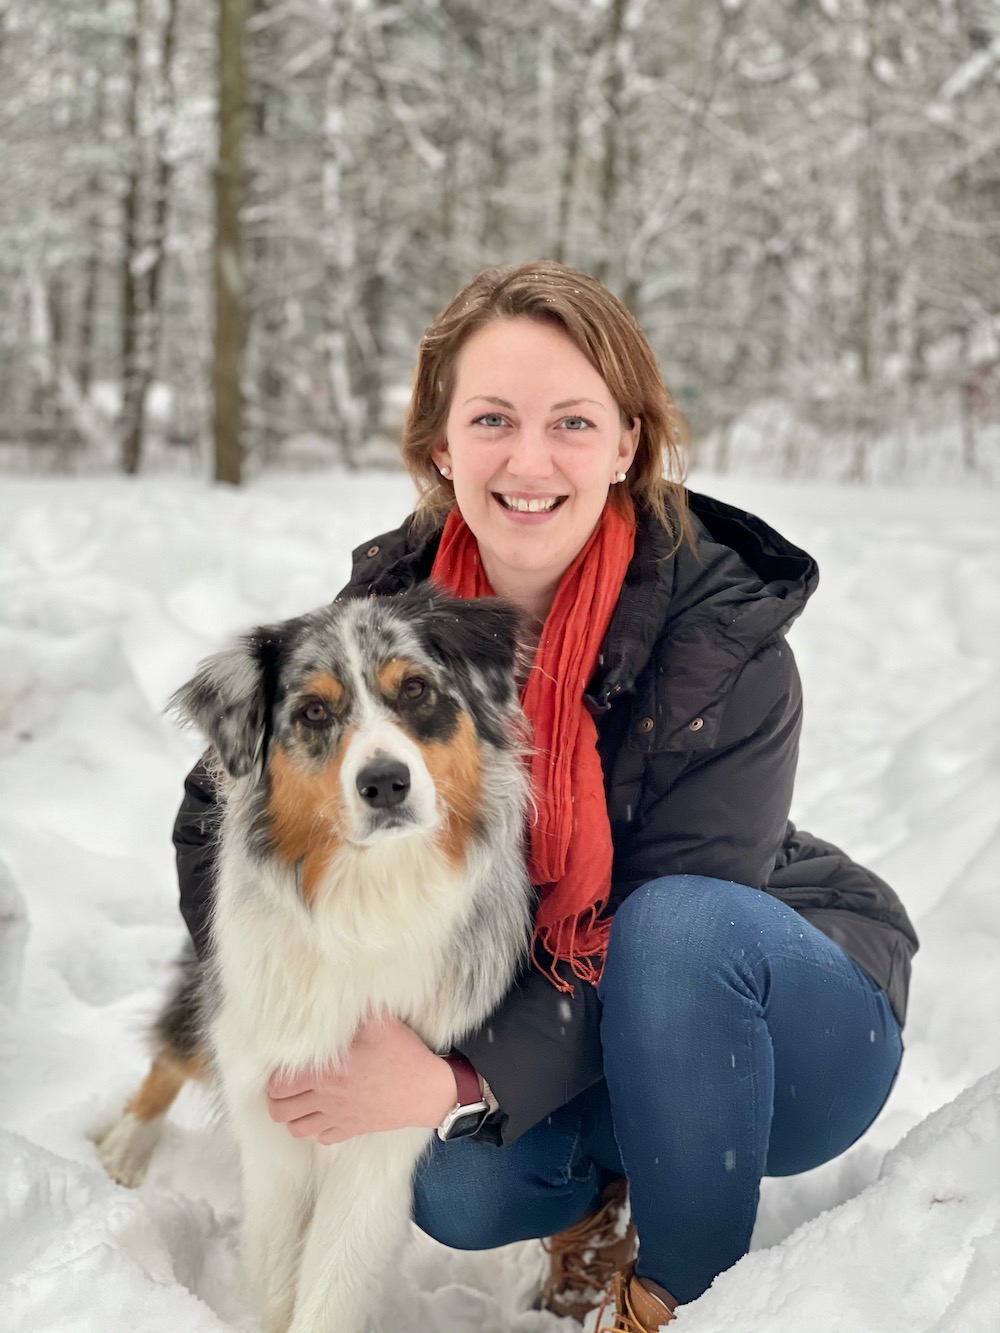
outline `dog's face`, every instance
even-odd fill
[[[202,663],[197,674],[173,699],[177,710],[206,734],[233,778],[257,777],[258,832],[265,846],[288,864],[302,864],[304,885],[315,884],[339,843],[363,848],[414,835],[435,837],[456,863],[475,832],[481,809],[484,747],[506,748],[516,743],[517,704],[513,681],[517,618],[513,608],[493,600],[460,601],[424,588],[400,597],[343,601],[280,625],[260,629]]]

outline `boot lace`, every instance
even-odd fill
[[[583,1301],[592,1296],[594,1305],[601,1293],[606,1292],[621,1263],[620,1243],[626,1233],[622,1226],[622,1209],[625,1201],[626,1187],[624,1181],[619,1189],[609,1190],[606,1200],[599,1209],[552,1237],[542,1241],[543,1247],[551,1257],[552,1286],[560,1304],[576,1298]]]
[[[600,1307],[595,1326],[595,1333],[656,1333],[656,1330],[640,1319],[630,1307],[628,1296],[629,1286],[635,1265],[631,1263],[626,1269],[617,1271],[614,1275],[612,1283]],[[610,1324],[604,1323],[605,1312],[612,1301],[614,1307],[609,1313],[613,1316]],[[673,1316],[668,1314],[666,1322],[672,1322]]]

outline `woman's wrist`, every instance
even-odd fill
[[[441,1056],[436,1056],[434,1075],[428,1082],[427,1095],[427,1112],[421,1123],[423,1127],[434,1129],[441,1125],[445,1117],[454,1107],[459,1099],[456,1076],[450,1064]]]

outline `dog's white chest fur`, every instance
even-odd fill
[[[265,867],[250,881],[242,857],[224,855],[219,884],[216,923],[219,1008],[211,1027],[216,1057],[224,1076],[245,1085],[256,1077],[264,1081],[277,1066],[296,1067],[326,1062],[344,1050],[362,1019],[381,1011],[403,1019],[432,1047],[447,1047],[483,1015],[471,1014],[452,993],[451,947],[455,931],[469,911],[468,887],[431,844],[416,838],[392,846],[341,852],[311,906],[301,900],[293,872]]]

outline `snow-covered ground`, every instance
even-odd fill
[[[169,831],[183,776],[199,745],[162,714],[168,695],[227,633],[324,603],[344,582],[352,545],[395,524],[410,505],[407,481],[385,474],[264,478],[240,494],[179,480],[4,481],[0,486],[0,1183],[0,1333],[216,1333],[255,1329],[242,1301],[236,1244],[237,1166],[227,1137],[196,1090],[184,1091],[147,1182],[135,1194],[113,1185],[98,1168],[91,1138],[111,1121],[145,1069],[142,1027],[155,1008],[183,933],[176,905]],[[754,1251],[681,1315],[679,1329],[698,1333],[998,1333],[1000,1314],[1000,533],[995,493],[844,490],[713,479],[707,490],[757,511],[820,559],[821,588],[792,635],[806,685],[807,717],[793,818],[869,862],[902,892],[921,932],[903,1070],[886,1110],[868,1136],[842,1159],[804,1177],[766,1182]],[[535,1243],[479,1256],[450,1252],[416,1234],[386,1287],[385,1333],[569,1333],[571,1326],[529,1309],[542,1259]]]

